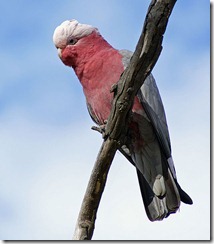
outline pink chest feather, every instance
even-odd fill
[[[77,76],[81,76],[80,80],[82,84],[85,96],[86,96],[87,102],[90,106],[93,112],[100,124],[103,124],[106,119],[108,118],[112,104],[113,97],[113,93],[110,92],[112,85],[118,82],[120,76],[124,69],[123,67],[121,55],[115,50],[104,50],[106,51],[100,52],[84,65],[84,67],[81,71],[81,74],[77,72]]]

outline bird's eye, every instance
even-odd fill
[[[71,38],[68,42],[68,45],[73,45],[77,43],[77,39],[72,38],[72,40]]]

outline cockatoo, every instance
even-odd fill
[[[161,98],[154,78],[151,73],[146,79],[135,98],[131,113],[130,121],[128,122],[127,143],[119,149],[134,165],[136,169],[142,196],[148,218],[152,221],[161,220],[176,212],[179,208],[181,201],[187,204],[192,204],[191,198],[183,191],[178,183],[175,169],[171,153],[171,146],[165,113]],[[56,28],[53,35],[53,41],[58,51],[58,54],[61,60],[65,65],[73,68],[82,86],[86,99],[88,111],[93,120],[100,126],[105,125],[111,110],[114,93],[110,92],[112,86],[118,82],[122,73],[129,63],[132,56],[132,52],[125,50],[118,50],[112,47],[101,35],[97,28],[87,24],[82,24],[75,20],[67,20]]]

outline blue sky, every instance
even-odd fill
[[[89,128],[94,124],[89,117],[81,87],[72,70],[61,63],[52,41],[53,30],[64,20],[76,18],[79,22],[95,25],[108,42],[116,48],[134,50],[142,28],[149,1],[96,0],[88,1],[84,0],[62,1],[49,0],[41,1],[13,0],[9,1],[1,0],[0,5],[1,12],[0,19],[1,36],[0,41],[0,149],[0,239],[21,240],[68,240],[72,237],[79,209],[92,167],[102,141],[101,136]],[[166,111],[170,133],[174,160],[179,181],[182,186],[193,198],[194,205],[188,206],[182,204],[179,212],[164,221],[152,223],[146,217],[134,168],[118,153],[111,168],[106,188],[99,209],[93,239],[164,240],[200,240],[209,239],[209,221],[210,185],[209,181],[210,149],[209,141],[210,135],[210,96],[210,81],[209,14],[210,2],[202,0],[177,1],[169,21],[163,44],[163,50],[153,72],[160,90]]]

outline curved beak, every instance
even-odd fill
[[[62,49],[61,48],[57,48],[57,50],[59,58],[61,58],[62,54]]]

